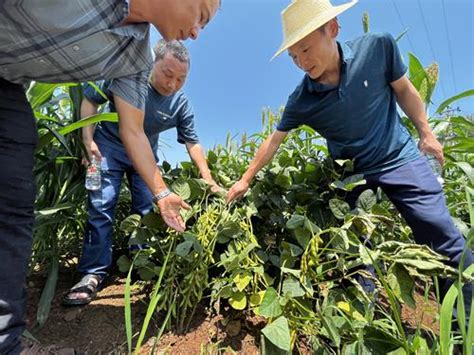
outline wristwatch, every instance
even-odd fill
[[[166,189],[160,192],[152,197],[152,200],[154,204],[157,204],[157,202],[173,193],[167,187]]]

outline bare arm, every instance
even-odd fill
[[[167,189],[166,185],[157,166],[150,144],[143,128],[144,116],[144,112],[134,107],[115,94],[114,99],[119,117],[119,130],[121,139],[126,149],[127,153],[135,168],[153,194],[155,195]],[[180,232],[184,231],[185,225],[179,213],[181,208],[190,208],[177,194],[172,194],[158,201],[158,207],[163,218],[167,225]]]
[[[203,147],[198,143],[186,143],[186,147],[189,154],[191,158],[194,162],[198,169],[202,178],[212,187],[214,193],[215,192],[222,190],[217,184],[214,180],[210,172],[205,155]]]
[[[96,144],[93,139],[95,129],[95,125],[89,125],[82,128],[82,137],[83,143],[86,149],[88,156],[83,158],[83,164],[86,165],[88,160],[92,159],[92,155],[96,157],[96,159],[100,161],[102,157],[100,152]],[[81,103],[81,111],[80,109],[81,119],[89,117],[98,113],[98,106],[94,103],[90,101],[86,98],[84,98]]]
[[[288,132],[279,131],[277,130],[268,137],[262,144],[256,154],[249,167],[240,180],[231,187],[227,196],[227,201],[230,202],[243,196],[247,191],[251,182],[260,169],[262,169],[273,157],[288,133]]]
[[[429,126],[424,105],[416,89],[407,77],[403,75],[403,77],[395,81],[390,84],[394,91],[399,105],[415,126],[418,132],[420,139],[418,146],[421,152],[425,154],[433,155],[439,162],[442,166],[444,163],[443,147],[436,138]]]

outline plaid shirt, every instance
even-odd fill
[[[147,82],[152,63],[151,51],[149,45],[149,24],[121,25],[128,14],[128,4],[126,0],[0,0],[0,77],[15,83],[27,83],[32,80],[46,82],[77,82],[102,79],[113,80],[109,90],[143,111],[147,94]]]

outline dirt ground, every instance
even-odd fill
[[[96,299],[86,307],[65,307],[61,305],[61,299],[74,282],[68,275],[60,275],[55,296],[48,320],[42,328],[35,328],[36,306],[39,301],[44,280],[38,278],[28,281],[28,301],[27,316],[28,328],[35,338],[43,344],[74,348],[78,354],[127,354],[126,332],[124,322],[124,302],[123,295],[125,284],[125,278],[113,277],[106,281],[105,287],[99,292]],[[205,309],[201,309],[194,318],[191,324],[189,332],[183,335],[177,335],[171,332],[163,334],[160,341],[155,348],[155,354],[214,354],[219,350],[227,354],[259,354],[255,339],[259,339],[259,329],[263,328],[264,324],[255,319],[240,319],[224,320],[223,316],[208,317]],[[137,338],[148,305],[144,302],[145,295],[138,290],[134,290],[132,300],[132,317],[134,334]],[[140,354],[149,354],[155,343],[154,336],[148,336]],[[158,329],[161,324],[159,319],[154,319],[149,328]]]
[[[123,296],[125,279],[117,276],[109,279],[94,301],[86,307],[61,307],[61,299],[73,283],[71,276],[62,274],[59,279],[55,298],[46,324],[41,328],[35,328],[36,306],[38,304],[44,280],[40,278],[31,279],[28,283],[28,301],[27,318],[30,332],[42,343],[74,348],[78,354],[127,354],[127,347],[124,320],[124,303]],[[206,310],[202,308],[193,319],[189,332],[180,336],[171,332],[165,333],[156,345],[154,336],[148,336],[140,354],[150,354],[155,345],[155,354],[184,354],[188,355],[201,354],[215,354],[219,353],[252,355],[259,354],[260,329],[265,326],[264,320],[256,318],[237,319],[220,315],[212,317],[208,316]],[[436,312],[436,303],[431,301],[426,303],[420,295],[416,295],[417,306],[414,310],[404,306],[401,313],[407,325],[415,327],[418,320],[422,318],[423,326],[438,332],[438,324],[434,316]],[[137,337],[147,309],[144,292],[137,289],[132,292],[132,315],[134,336]],[[160,320],[155,318],[149,328],[158,329]]]

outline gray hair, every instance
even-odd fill
[[[160,39],[156,45],[153,50],[155,55],[155,62],[163,59],[168,52],[181,62],[186,63],[190,66],[190,58],[189,53],[186,47],[178,40],[166,41],[164,39]]]

